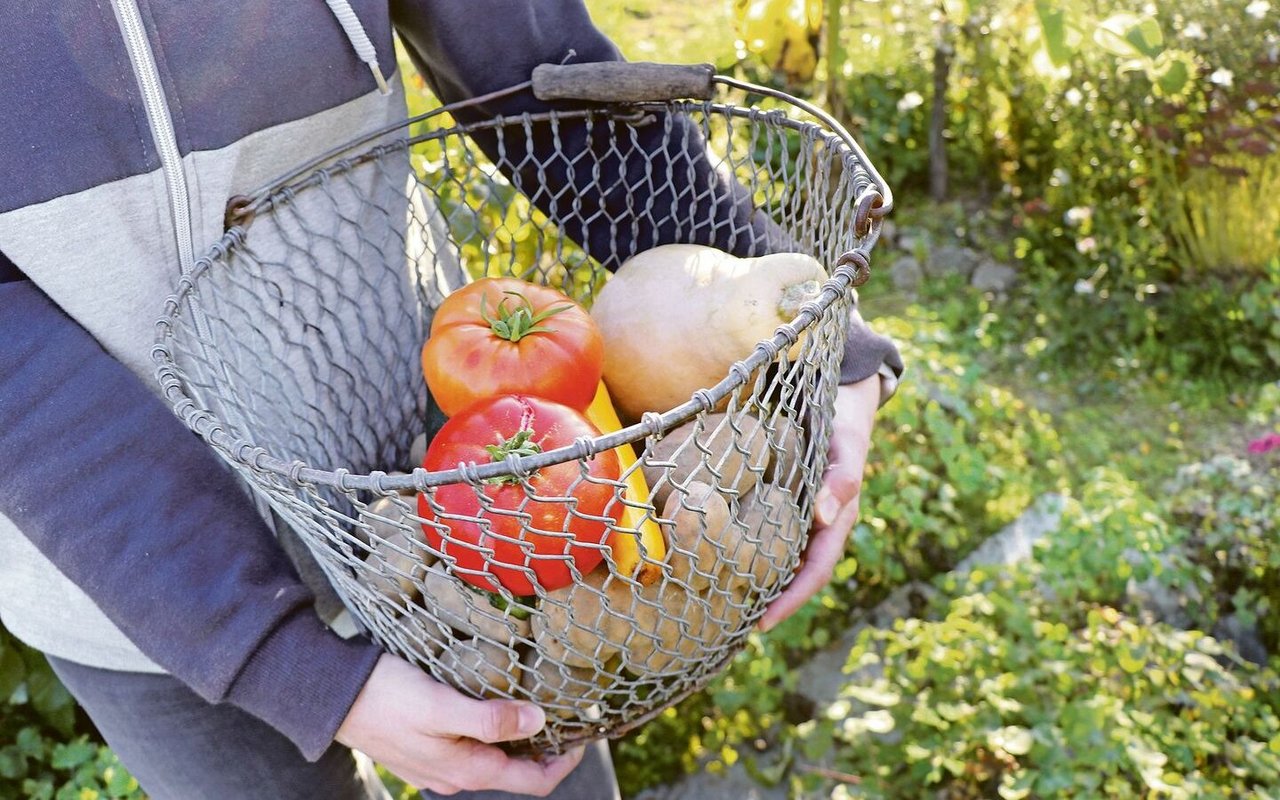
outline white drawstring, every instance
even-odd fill
[[[380,93],[384,95],[390,94],[390,90],[378,64],[376,51],[368,37],[360,21],[346,0],[326,0],[327,5],[343,29],[358,58],[368,66],[377,84]]]

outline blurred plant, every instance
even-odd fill
[[[1037,590],[1034,569],[1003,576],[979,575],[953,599],[940,602],[935,619],[901,621],[891,630],[866,629],[849,655],[847,671],[852,673],[843,695],[822,717],[797,730],[809,759],[829,755],[834,773],[850,776],[833,790],[830,779],[804,774],[793,779],[796,789],[843,798],[937,797],[962,798],[1187,798],[1259,796],[1280,781],[1280,677],[1270,670],[1256,669],[1206,635],[1139,623],[1106,605],[1091,607],[1080,624],[1062,619],[1063,604]]]
[[[23,645],[0,627],[0,797],[48,800],[91,800],[95,798],[140,798],[144,796],[135,780],[104,745],[89,736],[77,716],[74,701],[62,686],[41,654]]]
[[[877,425],[876,446],[865,476],[863,514],[851,537],[849,555],[856,563],[856,585],[848,595],[853,606],[864,606],[906,580],[926,579],[952,566],[995,530],[1013,520],[1042,492],[1059,486],[1062,478],[1061,445],[1048,417],[1008,392],[984,381],[982,370],[970,356],[963,355],[936,316],[912,306],[902,317],[882,320],[881,330],[896,340],[912,370],[910,379],[902,383],[894,400],[882,410]]]
[[[1247,626],[1257,625],[1265,647],[1274,654],[1280,644],[1280,524],[1280,464],[1272,457],[1272,466],[1253,465],[1249,461],[1232,456],[1221,456],[1182,468],[1168,487],[1169,507],[1175,524],[1182,529],[1189,558],[1212,574],[1213,587],[1212,604],[1205,609],[1202,623],[1211,624],[1221,615],[1233,614]]]

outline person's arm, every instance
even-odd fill
[[[318,759],[335,740],[365,752],[417,786],[448,793],[463,789],[548,793],[582,758],[581,748],[554,759],[534,763],[509,757],[493,743],[531,737],[546,723],[544,713],[526,702],[472,699],[363,639],[343,640],[320,624],[306,589],[247,498],[210,449],[193,434],[133,375],[0,255],[0,455],[0,509],[63,572],[87,593],[143,652],[210,702],[236,704],[288,736],[309,760]]]
[[[230,702],[261,718],[289,737],[309,759],[318,758],[326,749],[373,668],[380,650],[365,639],[345,641],[324,627],[312,609],[312,598],[245,494],[209,448],[188,430],[152,392],[1,255],[0,317],[0,509],[67,577],[80,586],[145,654],[211,702]]]
[[[502,127],[501,136],[489,130],[471,136],[489,157],[502,165],[514,185],[605,267],[613,270],[634,253],[667,243],[703,243],[743,257],[785,247],[785,238],[764,212],[754,207],[749,191],[714,169],[707,157],[701,130],[685,116],[669,115],[645,126],[616,128],[630,138],[619,143],[606,125],[565,122],[557,126],[536,125],[528,139],[520,123]],[[581,0],[542,0],[523,4],[500,0],[392,0],[392,17],[416,67],[442,102],[449,103],[476,97],[527,81],[534,67],[542,63],[618,61],[622,58],[614,44],[596,28]],[[892,341],[871,331],[855,312],[852,318],[839,382],[851,385],[883,370],[882,400],[890,395],[903,366]],[[529,90],[456,113],[461,122],[573,107],[574,103],[538,101]],[[648,208],[665,209],[652,224],[640,225],[635,222]],[[568,158],[589,150],[591,158]]]

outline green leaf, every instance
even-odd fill
[[[0,748],[0,778],[17,779],[26,773],[27,760],[14,746]]]
[[[897,705],[901,700],[901,695],[888,688],[887,681],[878,681],[870,686],[864,686],[851,685],[844,687],[841,693],[866,704],[888,708]]]
[[[1067,40],[1067,28],[1065,18],[1065,10],[1061,7],[1052,5],[1049,0],[1036,0],[1036,12],[1039,18],[1043,38],[1046,49],[1052,63],[1057,67],[1065,66],[1069,60],[1071,55]]]
[[[74,700],[50,670],[44,669],[32,672],[28,677],[27,684],[31,702],[39,714],[65,736],[70,736],[74,730],[75,714]]]
[[[73,769],[94,759],[97,752],[97,747],[82,736],[79,740],[68,743],[55,745],[50,762],[53,767],[60,769]]]
[[[1033,736],[1029,730],[1020,726],[1008,726],[989,733],[987,739],[989,744],[994,748],[1002,750],[1011,755],[1018,756],[1029,753],[1034,743]]]
[[[1157,21],[1152,18],[1126,12],[1112,15],[1100,23],[1094,33],[1095,42],[1109,53],[1122,58],[1132,59],[1139,56],[1151,58],[1159,54],[1163,46],[1163,37]]]
[[[1161,95],[1168,97],[1175,97],[1180,96],[1190,83],[1194,68],[1193,63],[1187,53],[1167,51],[1157,58],[1153,65],[1154,73],[1154,83]]]
[[[10,699],[22,683],[26,674],[25,663],[13,644],[5,643],[0,650],[0,701],[6,701]]]

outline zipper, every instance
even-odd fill
[[[195,266],[190,209],[190,196],[172,119],[155,60],[136,0],[112,0],[136,80],[142,95],[144,107],[152,137],[159,156],[168,194],[177,249],[183,277],[189,275]]]

